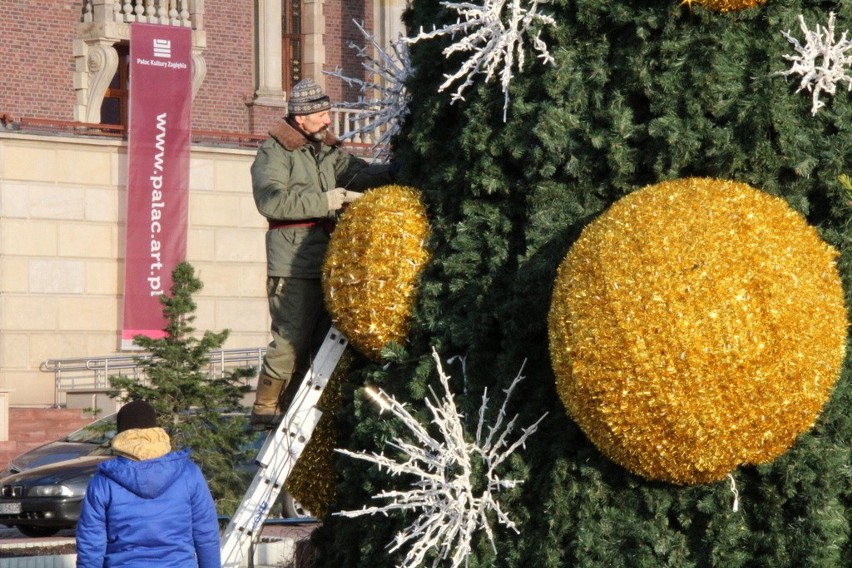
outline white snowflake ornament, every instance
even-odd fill
[[[812,92],[812,115],[815,115],[824,105],[819,96],[824,92],[831,95],[835,93],[837,83],[847,82],[847,90],[852,90],[852,77],[846,72],[852,61],[852,56],[847,54],[852,44],[847,38],[847,31],[843,32],[839,40],[835,42],[834,33],[835,14],[830,11],[827,27],[821,27],[818,23],[814,31],[809,30],[802,15],[798,17],[801,29],[804,34],[804,46],[788,32],[780,32],[794,47],[798,55],[783,55],[786,60],[793,62],[789,71],[777,73],[786,76],[797,74],[802,76],[797,93],[805,89]]]
[[[410,96],[405,86],[405,81],[412,72],[407,43],[401,37],[389,45],[386,49],[379,45],[374,36],[366,31],[357,21],[353,21],[368,43],[363,48],[351,42],[348,47],[356,49],[370,80],[365,80],[344,76],[340,70],[324,73],[330,76],[338,77],[350,86],[357,85],[364,97],[357,102],[342,103],[338,106],[360,110],[353,120],[359,126],[341,135],[341,139],[350,139],[373,131],[381,133],[373,144],[374,158],[381,161],[387,161],[389,157],[389,142],[400,129],[403,122],[409,111],[408,107]],[[376,57],[370,56],[370,46]]]
[[[392,511],[419,511],[419,516],[387,545],[391,553],[410,543],[410,548],[399,568],[413,568],[421,565],[430,552],[435,555],[434,567],[449,559],[453,568],[467,564],[473,536],[478,530],[484,530],[496,553],[493,531],[489,522],[489,515],[493,515],[498,522],[518,533],[516,525],[502,509],[495,496],[499,491],[517,486],[522,480],[502,479],[498,471],[505,460],[520,447],[537,428],[544,416],[521,432],[517,439],[510,443],[509,437],[514,429],[517,416],[505,424],[506,405],[515,387],[523,378],[520,371],[506,392],[506,398],[492,426],[486,425],[487,391],[483,394],[474,442],[467,441],[463,420],[456,407],[449,386],[449,378],[444,372],[437,354],[433,352],[444,393],[441,399],[430,389],[433,400],[426,399],[425,403],[432,416],[432,424],[440,436],[432,436],[427,425],[421,424],[398,402],[381,391],[369,391],[383,411],[388,410],[406,426],[414,441],[396,438],[387,444],[403,454],[398,460],[379,454],[369,454],[340,450],[336,451],[354,458],[374,463],[394,476],[405,475],[413,480],[408,490],[384,491],[372,497],[389,501],[386,505],[335,513],[347,517],[388,513]],[[482,471],[474,478],[474,468],[478,463]]]
[[[442,92],[455,82],[463,80],[451,98],[452,102],[464,99],[463,93],[477,75],[484,74],[486,83],[499,72],[501,85],[504,95],[504,112],[503,119],[505,123],[509,100],[508,89],[512,79],[514,66],[521,72],[525,63],[524,46],[524,36],[537,26],[557,25],[554,18],[538,12],[538,7],[549,0],[530,0],[528,8],[522,7],[522,0],[483,0],[481,5],[469,2],[441,2],[442,6],[459,14],[457,22],[429,32],[422,31],[407,40],[412,43],[440,36],[448,35],[457,41],[443,50],[444,56],[448,58],[456,53],[471,54],[459,70],[451,75],[445,75],[445,81],[437,91]],[[540,37],[540,30],[532,39],[534,49],[538,52],[538,58],[547,63],[555,63],[545,43]]]

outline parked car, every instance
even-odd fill
[[[89,455],[98,455],[108,451],[109,443],[116,431],[116,413],[111,413],[58,440],[47,443],[20,455],[12,459],[4,470],[0,472],[0,478],[45,465]]]
[[[50,536],[66,528],[72,528],[76,525],[86,488],[92,477],[96,474],[99,463],[113,457],[109,442],[115,434],[115,413],[97,421],[57,441],[48,443],[14,458],[0,478],[0,524],[16,528],[26,536],[35,537]],[[282,511],[285,516],[293,518],[308,518],[312,515],[284,491],[281,496]],[[254,449],[259,450],[265,438],[263,433],[258,433],[253,442]],[[252,462],[246,465],[246,472],[249,479],[254,475],[257,465]]]
[[[0,483],[0,523],[17,529],[26,536],[33,537],[51,536],[62,529],[75,526],[79,517],[83,498],[88,484],[97,471],[98,464],[113,457],[107,454],[83,456],[30,469],[4,478]]]

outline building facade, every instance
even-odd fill
[[[134,21],[191,28],[193,40],[193,95],[187,260],[195,266],[205,288],[198,294],[197,330],[232,330],[225,348],[257,348],[267,344],[269,323],[265,297],[264,220],[255,212],[249,170],[256,146],[270,126],[284,114],[288,87],[300,78],[311,77],[323,84],[333,101],[355,100],[360,94],[322,71],[342,70],[346,76],[363,78],[360,61],[349,44],[367,44],[352,20],[360,22],[384,45],[401,34],[405,0],[94,0],[43,3],[32,0],[4,1],[6,25],[0,44],[7,67],[0,77],[0,397],[11,406],[53,406],[66,404],[50,372],[42,371],[42,363],[50,359],[98,357],[119,353],[121,327],[127,163],[126,102],[131,84],[126,73],[130,29]],[[345,113],[339,113],[338,131],[345,129]]]

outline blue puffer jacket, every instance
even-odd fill
[[[78,568],[135,567],[220,568],[220,557],[218,523],[214,504],[207,485],[198,466],[189,459],[189,450],[185,449],[156,458],[136,461],[121,456],[100,464],[99,471],[88,486],[76,532]]]

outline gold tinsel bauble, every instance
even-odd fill
[[[323,411],[310,439],[287,479],[285,487],[292,497],[314,517],[321,518],[327,514],[329,507],[337,501],[336,487],[339,482],[339,477],[334,466],[334,449],[339,446],[339,433],[335,425],[335,415],[342,407],[341,386],[344,377],[349,370],[354,359],[351,349],[345,349],[317,404]],[[287,394],[294,393],[298,387],[291,386]]]
[[[724,13],[734,11],[739,11],[756,7],[765,4],[766,0],[685,0],[681,3],[686,5],[698,4],[709,10]]]
[[[420,192],[408,187],[389,185],[368,191],[361,199],[351,204],[337,225],[330,242],[323,268],[323,287],[326,306],[337,325],[353,346],[368,357],[378,359],[382,348],[390,342],[402,343],[406,336],[415,298],[418,276],[430,257],[424,244],[430,230],[425,208]]]
[[[559,267],[548,324],[551,356],[559,394],[568,412],[595,445],[612,460],[640,476],[683,485],[719,481],[739,465],[767,463],[787,450],[799,435],[811,427],[829,397],[844,360],[847,322],[842,287],[835,263],[837,254],[786,202],[740,183],[710,179],[685,179],[652,185],[625,197],[586,227]]]

